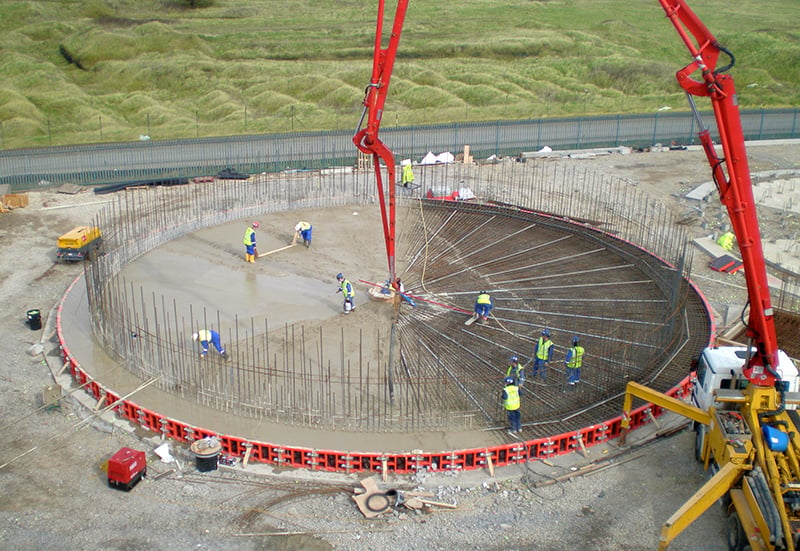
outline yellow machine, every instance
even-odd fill
[[[749,385],[742,389],[717,389],[714,395],[715,405],[706,411],[631,381],[627,386],[624,406],[622,443],[624,443],[628,424],[628,415],[636,397],[683,415],[694,421],[697,437],[696,456],[713,474],[709,481],[683,506],[668,519],[662,528],[659,549],[665,550],[680,533],[717,501],[721,502],[728,519],[728,547],[733,551],[755,551],[796,550],[800,541],[800,437],[797,432],[798,418],[795,410],[785,408],[800,404],[800,393],[782,391],[772,387]]]
[[[735,65],[732,53],[721,45],[683,0],[658,0],[691,55],[691,63],[676,73],[678,83],[685,91],[699,128],[698,137],[711,167],[713,179],[731,222],[732,230],[741,252],[748,297],[746,332],[749,344],[741,347],[710,347],[703,350],[697,364],[691,405],[669,397],[635,382],[629,382],[626,391],[620,440],[623,444],[630,425],[630,413],[635,396],[692,419],[696,435],[695,455],[712,474],[711,479],[664,524],[658,549],[666,549],[676,536],[718,500],[722,503],[728,519],[728,546],[731,551],[794,551],[800,543],[800,422],[795,409],[800,402],[797,367],[778,346],[764,257],[735,86],[727,71]],[[713,107],[723,153],[721,157],[694,102],[694,97],[708,97]],[[727,64],[717,67],[720,55],[726,56]]]
[[[58,238],[56,256],[59,261],[72,261],[93,260],[101,250],[103,242],[102,236],[99,228],[91,226],[78,226]]]

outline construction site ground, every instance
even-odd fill
[[[681,430],[683,420],[671,416],[636,433],[624,451],[613,442],[564,457],[507,468],[447,474],[422,473],[376,481],[381,488],[429,492],[432,500],[456,507],[400,508],[367,520],[351,498],[363,475],[341,475],[271,468],[253,463],[199,473],[187,448],[172,443],[170,450],[177,461],[164,463],[152,450],[163,442],[156,437],[92,418],[92,407],[80,406],[72,395],[51,407],[43,403],[61,366],[52,340],[51,309],[80,271],[80,264],[54,264],[55,238],[75,226],[88,223],[104,201],[91,193],[65,194],[52,191],[30,192],[28,205],[0,215],[0,274],[2,375],[0,485],[4,499],[0,505],[0,540],[3,548],[94,549],[385,549],[447,549],[457,546],[466,549],[655,549],[662,523],[703,484],[706,474],[694,460],[692,432]],[[715,193],[706,201],[686,200],[685,195],[708,181],[709,169],[701,150],[552,157],[548,162],[571,164],[623,177],[674,204],[677,213],[697,238],[708,237],[724,219],[719,217]],[[707,268],[711,256],[699,249],[694,255],[693,278],[713,306],[720,328],[732,323],[746,299],[742,274],[722,274]],[[797,235],[798,220],[790,194],[800,190],[785,184],[784,208],[771,207],[760,214],[768,257],[775,247],[782,263],[790,263],[791,246],[781,241]],[[129,493],[109,488],[102,465],[125,446],[147,451],[148,476]],[[725,550],[725,521],[715,507],[679,537],[671,549]],[[800,169],[800,148],[795,144],[752,144],[749,149],[752,173]],[[346,232],[356,248],[365,234],[371,243],[378,228],[366,227],[373,219],[354,217]],[[45,328],[34,332],[25,323],[27,310],[41,309]]]

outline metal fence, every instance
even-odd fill
[[[93,185],[168,178],[186,178],[216,174],[225,167],[251,174],[356,165],[356,151],[348,131],[332,131],[238,136],[166,141],[146,141],[0,151],[0,185],[8,184],[11,191],[22,191],[68,184]],[[399,159],[408,158],[419,160],[428,152],[459,152],[468,144],[475,159],[518,155],[548,146],[556,150],[567,150],[624,146],[646,148],[658,143],[688,145],[697,143],[697,124],[691,113],[658,112],[653,114],[463,123],[410,127],[383,127],[381,137]],[[795,109],[741,111],[742,125],[747,140],[790,139],[800,137],[800,109]],[[704,117],[713,137],[717,135],[714,116],[707,113]]]

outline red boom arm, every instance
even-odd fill
[[[756,348],[756,354],[748,360],[743,373],[754,384],[761,386],[772,386],[779,377],[775,369],[778,364],[778,348],[764,257],[736,93],[733,78],[724,73],[734,65],[733,55],[723,48],[683,0],[658,0],[693,57],[693,62],[676,73],[677,80],[686,93],[693,111],[700,125],[699,137],[712,169],[712,175],[729,216],[741,252],[750,306],[747,333]],[[724,157],[719,158],[707,128],[702,124],[692,96],[710,97],[719,133]],[[718,69],[716,65],[721,52],[730,57],[730,64]],[[696,80],[689,76],[699,70],[703,80]]]
[[[395,162],[391,150],[377,138],[403,24],[408,5],[408,0],[399,0],[396,9],[395,18],[388,45],[385,49],[381,47],[385,0],[379,0],[372,78],[365,91],[364,108],[353,142],[362,153],[372,155],[381,210],[389,271],[390,281],[396,280],[395,254]],[[388,214],[381,172],[381,160],[386,164],[388,176]],[[362,128],[365,113],[367,117],[366,127]]]

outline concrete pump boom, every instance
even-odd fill
[[[379,0],[372,75],[371,80],[365,91],[364,109],[353,139],[354,144],[361,152],[372,155],[383,225],[390,281],[396,281],[395,240],[395,226],[396,218],[395,195],[396,185],[394,156],[391,151],[378,137],[379,130],[404,20],[408,5],[408,0],[399,0],[396,7],[395,17],[387,48],[382,48],[385,0]],[[381,160],[386,165],[388,178],[387,190],[384,189],[381,171]],[[366,115],[367,122],[365,127],[361,129]],[[388,213],[386,202],[386,192],[388,192]]]
[[[766,264],[763,251],[738,104],[733,78],[725,72],[733,66],[735,61],[733,55],[721,45],[683,0],[658,0],[693,58],[691,63],[676,73],[677,80],[686,93],[700,128],[699,137],[711,167],[713,179],[718,189],[721,201],[726,207],[741,253],[748,295],[749,311],[747,334],[755,346],[755,354],[748,358],[744,375],[751,383],[761,386],[773,386],[780,377],[775,369],[778,364],[778,347],[767,277]],[[708,130],[701,120],[692,96],[709,97],[713,108],[723,152],[723,159],[718,156]],[[721,52],[730,58],[730,63],[717,69],[717,62]],[[698,70],[703,80],[696,80],[690,76]]]

